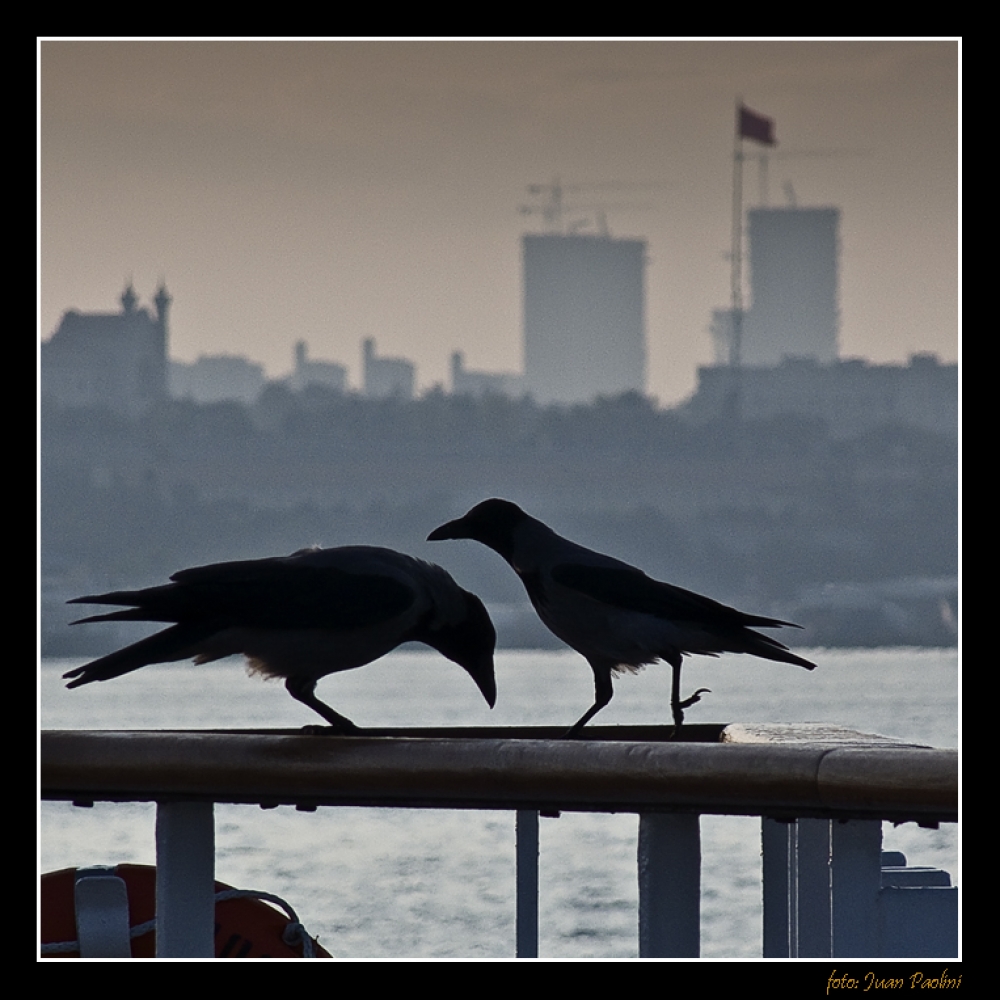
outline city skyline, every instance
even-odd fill
[[[288,373],[295,342],[305,339],[315,357],[344,364],[359,387],[361,341],[374,336],[383,352],[415,361],[419,391],[448,382],[449,358],[460,349],[472,370],[523,371],[521,237],[544,226],[517,208],[540,203],[526,188],[560,179],[568,202],[603,207],[612,236],[647,240],[648,392],[672,406],[693,391],[697,365],[711,362],[710,311],[728,306],[733,120],[736,99],[775,120],[779,146],[768,152],[769,204],[830,205],[841,209],[841,355],[899,362],[922,350],[957,359],[958,41],[358,41],[318,42],[136,42],[44,41],[40,43],[40,337],[49,338],[66,309],[110,312],[129,278],[145,304],[162,278],[173,296],[170,355],[189,362],[204,354],[239,353],[263,364],[270,379]],[[752,158],[744,174],[745,207],[760,204],[763,184]],[[601,223],[596,208],[571,216],[594,232]]]

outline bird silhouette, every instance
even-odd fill
[[[681,729],[685,709],[700,700],[704,687],[683,701],[680,696],[681,657],[692,654],[715,655],[725,652],[745,653],[814,670],[815,664],[794,654],[774,638],[754,632],[751,628],[799,627],[790,622],[745,613],[679,587],[654,580],[635,567],[565,539],[513,503],[500,499],[488,499],[473,507],[467,514],[432,531],[427,540],[474,539],[499,553],[520,578],[540,619],[556,636],[587,659],[595,677],[595,702],[565,735],[574,737],[613,696],[612,676],[664,659],[673,670],[671,704],[675,737]]]
[[[80,597],[68,603],[119,605],[127,609],[86,617],[77,622],[124,621],[169,622],[171,627],[66,673],[70,688],[115,677],[150,664],[192,659],[199,664],[243,653],[252,671],[283,678],[290,696],[317,711],[338,734],[359,731],[355,724],[319,700],[314,693],[318,681],[326,675],[367,665],[407,641],[423,642],[467,670],[491,708],[496,698],[493,656],[497,634],[481,599],[464,589],[441,567],[389,549],[365,546],[300,550],[289,556],[220,563],[181,570],[164,586]]]

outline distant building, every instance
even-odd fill
[[[470,395],[479,397],[487,395],[503,395],[513,398],[518,398],[524,394],[524,378],[520,374],[507,372],[493,372],[477,371],[466,369],[464,363],[464,354],[460,351],[454,351],[451,356],[452,393],[456,395]]]
[[[224,355],[202,355],[192,364],[171,360],[169,364],[169,377],[170,393],[174,398],[194,400],[199,403],[211,403],[226,400],[234,400],[249,404],[254,403],[264,387],[266,380],[264,367],[242,356]]]
[[[375,353],[375,342],[373,338],[367,338],[363,343],[363,378],[364,394],[369,397],[380,398],[397,398],[407,400],[413,399],[415,388],[415,367],[413,363],[401,358],[378,357]]]
[[[743,419],[755,420],[794,415],[824,418],[834,437],[850,436],[879,425],[892,424],[911,426],[949,435],[957,434],[958,402],[957,364],[942,364],[935,354],[920,353],[911,355],[907,365],[892,364],[878,365],[857,358],[824,363],[805,358],[787,358],[779,365],[742,368],[739,375]],[[732,387],[732,371],[725,365],[699,367],[697,388],[693,396],[678,409],[680,413],[700,424],[722,418]]]
[[[71,309],[66,311],[52,337],[41,345],[41,389],[43,398],[65,407],[105,406],[122,415],[135,416],[168,397],[167,349],[170,297],[162,282],[153,300],[154,312],[137,307],[137,296],[130,281],[121,297],[121,311],[116,313],[84,313]]]
[[[630,391],[644,392],[646,371],[645,304],[646,241],[614,239],[606,235],[544,234],[523,236],[524,353],[525,387],[538,402],[589,402],[599,395],[615,395]]]
[[[709,329],[712,340],[714,365],[727,365],[730,361],[730,357],[733,334],[733,313],[731,309],[713,309]]]
[[[741,363],[751,366],[777,365],[786,357],[808,358],[828,364],[838,357],[839,319],[839,210],[831,207],[807,208],[752,208],[747,214],[751,306],[744,316],[741,343]],[[731,312],[713,317],[713,335],[718,343],[727,326],[731,337]]]
[[[295,344],[295,367],[288,381],[289,386],[296,391],[300,391],[308,385],[317,384],[342,393],[346,391],[348,372],[346,366],[335,362],[308,360],[307,355],[307,341],[301,340]]]

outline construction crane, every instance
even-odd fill
[[[557,176],[550,184],[531,184],[526,187],[530,195],[544,198],[541,204],[519,206],[519,213],[523,215],[541,215],[547,230],[552,233],[574,233],[587,226],[589,221],[579,219],[573,222],[567,222],[567,216],[572,213],[595,213],[598,230],[602,236],[609,236],[606,215],[606,211],[639,211],[653,209],[653,205],[649,203],[621,203],[565,204],[564,193],[594,190],[640,189],[669,186],[659,182],[618,182],[612,181],[563,185]]]

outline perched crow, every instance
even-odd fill
[[[74,679],[68,687],[109,679],[150,664],[192,659],[199,664],[242,653],[253,671],[283,678],[291,696],[319,713],[338,733],[357,731],[355,724],[320,701],[313,692],[324,675],[364,666],[409,640],[425,643],[466,669],[492,708],[496,697],[493,656],[497,634],[480,598],[460,588],[449,574],[438,566],[383,547],[354,546],[328,549],[303,549],[289,556],[213,564],[174,573],[169,584],[138,591],[121,591],[77,598],[68,603],[124,605],[129,609],[84,618],[80,621],[146,621],[174,623],[169,628],[63,675]]]
[[[588,659],[595,677],[595,703],[566,734],[574,737],[613,696],[612,674],[635,670],[663,658],[673,669],[671,702],[675,737],[684,719],[683,710],[701,699],[702,688],[683,701],[680,697],[680,671],[684,654],[746,653],[811,669],[816,665],[788,651],[784,645],[747,627],[797,627],[788,622],[744,613],[679,587],[656,581],[632,566],[565,539],[509,501],[489,498],[472,508],[465,516],[432,530],[428,540],[469,538],[483,543],[504,558],[522,581],[533,606],[544,623],[557,637]]]

